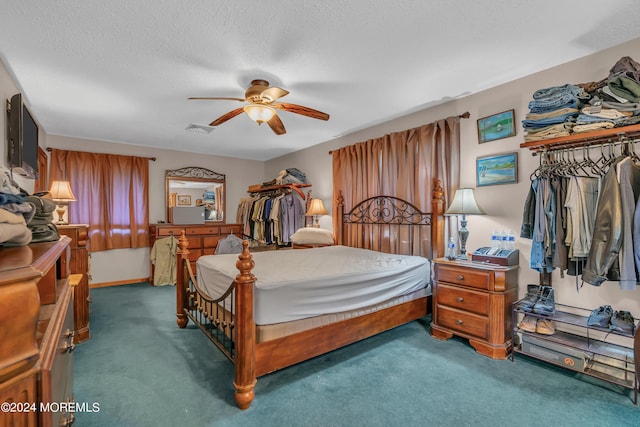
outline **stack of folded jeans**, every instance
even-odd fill
[[[570,134],[581,107],[591,96],[581,87],[570,84],[561,85],[537,90],[533,95],[533,99],[529,103],[529,111],[522,123],[525,133],[524,141],[531,141],[564,136]]]

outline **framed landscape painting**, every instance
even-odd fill
[[[517,152],[510,153],[477,158],[477,186],[486,186],[504,184],[517,183]]]
[[[514,120],[514,109],[483,118],[477,120],[478,138],[479,143],[484,143],[496,140],[513,136],[516,134]]]

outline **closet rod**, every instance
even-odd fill
[[[155,157],[146,157],[147,159],[151,161],[155,161],[158,159]],[[46,150],[50,152],[52,151],[52,148],[48,146]],[[134,157],[140,157],[145,158],[145,157],[141,156],[131,156]]]

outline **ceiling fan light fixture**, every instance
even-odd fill
[[[260,124],[268,121],[276,114],[275,110],[271,107],[265,105],[257,104],[250,104],[243,107],[244,112],[253,120]]]

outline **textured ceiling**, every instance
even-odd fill
[[[471,94],[630,40],[640,36],[640,10],[634,0],[538,0],[478,0],[322,0],[219,1],[205,0],[86,0],[82,1],[2,0],[0,10],[0,58],[12,73],[46,133],[251,159],[266,160],[329,140],[443,102]],[[291,92],[282,101],[306,106],[331,114],[328,123],[287,112],[279,112],[288,134],[276,137],[267,125],[259,126],[243,114],[204,134],[184,130],[190,123],[205,124],[242,104],[235,101],[188,101],[191,96],[242,97],[251,80],[259,77]]]

